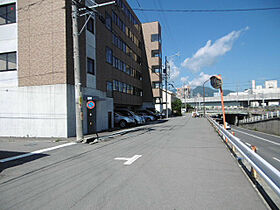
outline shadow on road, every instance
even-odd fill
[[[25,157],[18,159],[5,162],[0,162],[0,173],[4,170],[8,168],[9,168],[24,164],[25,163],[33,161],[43,157],[48,156],[47,154],[33,154],[33,155]],[[20,152],[10,151],[6,151],[0,150],[0,160],[4,160],[2,159],[13,157],[27,154],[28,153]]]

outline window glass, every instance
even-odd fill
[[[152,54],[151,52],[152,56],[153,57],[161,57],[161,55],[159,51],[160,50],[152,50]]]
[[[13,53],[6,53],[0,54],[0,71],[7,71],[16,70],[17,68],[17,63],[16,52],[11,52]]]
[[[106,27],[110,30],[112,30],[112,20],[111,16],[107,13],[106,14],[106,18],[105,23],[106,21]]]
[[[16,53],[9,53],[7,56],[8,70],[15,70],[16,68]]]
[[[155,73],[161,73],[161,70],[159,66],[152,66],[152,72]]]
[[[111,64],[112,64],[113,56],[112,50],[108,47],[106,47],[106,61]]]
[[[160,42],[161,41],[160,36],[159,34],[152,34],[151,36],[151,40],[152,42],[159,41]]]
[[[0,6],[0,25],[12,23],[15,23],[16,21],[16,8],[15,4],[12,4],[8,5]]]
[[[87,30],[94,34],[94,20],[91,18],[90,18],[87,24]]]
[[[3,6],[1,7],[0,8],[0,25],[5,24],[6,24],[6,8],[7,7]]]
[[[87,58],[87,72],[94,75],[95,74],[94,67],[94,60],[93,60],[89,58]]]
[[[7,68],[6,62],[6,58],[7,56],[6,55],[8,54],[0,54],[0,71],[6,70]]]
[[[7,23],[15,23],[16,21],[16,15],[15,8],[15,4],[7,6]]]

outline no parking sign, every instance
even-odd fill
[[[87,104],[87,108],[89,109],[93,109],[95,106],[95,102],[93,101],[88,101]]]

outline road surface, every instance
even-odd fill
[[[264,133],[246,129],[234,126],[232,129],[236,134],[237,137],[240,138],[243,142],[249,146],[253,145],[257,147],[257,153],[276,168],[276,169],[280,170],[280,136],[277,136]]]
[[[234,209],[267,209],[257,192],[242,171],[222,141],[206,119],[202,118],[194,119],[188,116],[171,119],[167,122],[155,125],[146,126],[142,130],[124,135],[110,140],[93,145],[83,144],[77,144],[50,151],[46,150],[43,154],[28,157],[1,164],[0,183],[0,209],[6,210],[19,209],[23,210],[42,209],[109,209],[132,210],[143,209],[166,209],[171,210],[178,209]]]

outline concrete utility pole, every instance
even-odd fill
[[[94,5],[87,7],[83,4],[83,8],[77,8],[77,2],[76,0],[72,0],[72,21],[73,41],[73,54],[74,66],[75,88],[75,97],[76,119],[76,140],[78,141],[82,141],[84,137],[83,134],[83,121],[82,104],[83,100],[81,88],[80,71],[81,73],[80,66],[80,61],[79,40],[79,36],[84,29],[87,23],[90,18],[90,16],[88,18],[81,30],[79,33],[78,26],[78,11],[87,11],[83,15],[89,14],[90,15],[94,12],[97,12],[93,9],[100,7],[115,4],[115,1],[108,2],[100,4],[95,3]]]
[[[183,86],[184,95],[184,100],[185,114],[187,109],[186,106],[186,87],[185,89],[186,84],[184,81],[184,85],[183,83],[184,87]]]
[[[83,123],[82,102],[81,84],[80,77],[80,64],[79,45],[79,41],[78,20],[78,9],[76,3],[77,2],[72,1],[72,20],[73,40],[73,51],[74,67],[75,87],[75,98],[76,118],[76,140],[78,141],[82,141],[84,137],[83,134]]]
[[[168,92],[168,70],[169,66],[168,65],[167,56],[165,56],[165,80],[166,94],[166,118],[168,118],[168,98],[167,100],[168,95],[167,90]]]

